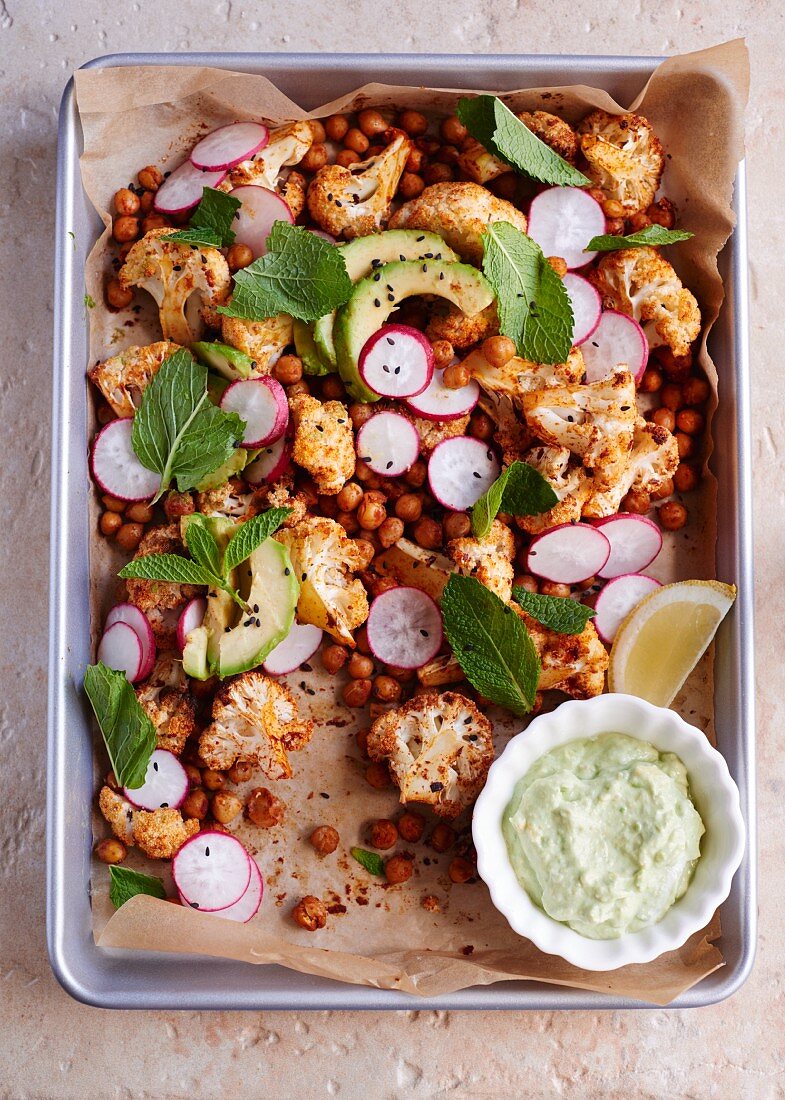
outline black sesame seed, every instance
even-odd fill
[[[375,299],[374,300],[374,306],[378,308],[379,308],[381,304],[380,300],[377,298]]]
[[[426,629],[420,628],[420,634],[425,638],[429,637],[429,633]]]
[[[209,857],[210,853],[210,849],[208,845],[207,847],[206,845],[204,853],[206,857]]]
[[[424,262],[422,266],[422,270],[425,274],[427,271],[427,264],[425,263]]]
[[[386,337],[387,342],[390,346],[394,346],[394,339],[388,336],[389,337]]]
[[[389,302],[394,302],[395,298],[393,293],[389,293],[387,297]]]
[[[254,604],[253,606],[253,610],[255,614],[258,614],[260,609],[258,604]]]
[[[478,739],[478,735],[474,734],[470,734],[469,736],[468,734],[468,740],[472,742],[476,742]]]
[[[401,366],[397,366],[394,371],[395,376],[396,375],[399,375],[401,370]]]
[[[253,618],[250,618],[245,621],[244,620],[243,626],[247,628],[248,627],[252,625],[254,621]]]
[[[328,201],[333,201],[333,195],[332,193],[328,193],[327,196]]]
[[[169,807],[169,803],[167,802],[162,802],[159,808],[167,808]]]
[[[231,627],[227,626],[224,628],[224,632],[227,633],[231,631]]]
[[[320,792],[320,796],[324,799],[329,799],[330,795],[326,792]]]
[[[316,430],[323,433],[324,429],[323,425],[319,425],[317,424],[316,426]]]
[[[418,243],[423,241],[425,239],[425,235],[422,235],[416,238],[416,239]]]
[[[371,261],[371,266],[372,268],[376,268],[380,266],[382,261],[380,259],[376,258]]]
[[[629,405],[623,405],[625,406],[621,406],[621,411],[629,411],[630,407]]]
[[[430,787],[431,791],[435,793],[444,790],[444,783],[438,782],[431,782]]]
[[[404,254],[400,254],[399,258],[402,262],[407,260]]]
[[[391,460],[389,461],[388,461],[385,468],[388,470],[393,467],[393,461]]]
[[[439,276],[440,282],[442,279],[443,281],[445,277],[444,272],[440,272]]]
[[[190,907],[197,909],[199,908],[199,904],[195,902],[189,902]]]
[[[307,572],[303,572],[301,576],[301,581],[304,582],[307,578]]]
[[[285,576],[289,576],[291,572],[290,568],[289,567],[285,567],[284,574]]]
[[[381,278],[381,274],[378,272],[373,275],[373,280],[378,282]]]
[[[173,265],[173,270],[176,271],[181,271],[182,269],[182,265]]]
[[[473,477],[477,479],[481,479],[481,475],[478,471],[473,471]]]
[[[389,374],[390,373],[390,369],[388,365],[387,364],[383,364],[382,368],[384,372]]]
[[[155,762],[154,761],[153,766],[154,771],[158,772],[159,768],[159,766],[157,762]]]
[[[335,200],[335,203],[336,207],[341,208],[343,204],[340,200]]]

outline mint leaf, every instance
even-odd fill
[[[341,251],[336,246],[301,227],[296,227],[282,221],[276,221],[267,240],[267,253],[234,275],[234,292],[229,305],[218,307],[218,312],[230,316],[259,321],[283,312],[303,321],[315,320],[331,312],[348,300],[353,288]]]
[[[512,338],[520,355],[533,362],[548,364],[565,362],[572,346],[573,314],[569,297],[562,281],[549,265],[539,245],[525,234],[509,223],[501,221],[490,224],[484,234],[483,272],[496,293],[501,333]]]
[[[281,524],[291,512],[292,508],[278,507],[256,516],[242,524],[232,536],[227,545],[223,560],[223,574],[227,578],[232,570],[248,558]]]
[[[241,207],[241,202],[230,194],[206,186],[203,190],[203,196],[190,219],[190,228],[172,233],[168,239],[196,245],[205,245],[213,247],[219,247],[232,244],[236,238],[232,228],[236,212]]]
[[[143,894],[162,899],[166,899],[166,892],[162,880],[122,866],[113,865],[109,867],[110,879],[110,899],[115,908],[119,908],[132,897],[138,894]]]
[[[96,307],[96,301],[89,293],[85,293],[83,299],[84,304],[85,308],[91,310]]]
[[[193,585],[209,585],[212,579],[210,574],[194,561],[176,554],[150,554],[131,560],[117,575],[124,579],[143,579]]]
[[[554,597],[531,592],[520,586],[515,586],[512,592],[513,598],[530,616],[548,628],[560,634],[581,634],[585,628],[586,624],[595,614],[594,610],[568,597]]]
[[[658,247],[690,239],[695,235],[691,232],[682,230],[669,230],[657,224],[652,224],[627,236],[609,235],[601,235],[593,238],[583,251],[598,251],[607,252],[643,246]]]
[[[475,537],[482,538],[488,534],[494,519],[500,511],[519,516],[528,516],[541,514],[551,509],[559,500],[549,482],[533,467],[526,463],[515,460],[479,499],[471,509],[472,530]]]
[[[133,420],[132,447],[144,466],[161,474],[161,485],[154,499],[159,499],[174,479],[180,492],[193,488],[208,474],[220,467],[234,452],[241,439],[245,425],[236,413],[227,414],[210,402],[207,395],[208,368],[196,363],[188,350],[180,349],[165,360],[143,393],[140,407]]]
[[[580,187],[591,186],[591,181],[542,141],[498,98],[490,95],[462,98],[457,105],[456,113],[471,135],[490,152],[507,165],[542,183]]]
[[[364,867],[370,874],[384,877],[384,864],[382,858],[376,853],[357,847],[351,847],[350,853],[354,859]]]
[[[148,763],[157,743],[155,727],[143,709],[124,673],[110,669],[100,662],[85,671],[84,686],[99,725],[116,779],[120,787],[138,788],[144,783]]]
[[[455,656],[468,680],[483,696],[518,715],[528,714],[534,704],[540,670],[539,657],[525,625],[512,609],[496,595],[474,578],[454,575],[450,577],[442,595],[441,605],[446,635]]]
[[[215,578],[220,580],[223,575],[221,560],[221,549],[204,517],[200,513],[195,513],[188,524],[185,533],[185,541],[192,558],[205,572]]]

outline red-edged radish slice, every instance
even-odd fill
[[[141,610],[131,603],[121,603],[112,608],[108,614],[104,626],[105,632],[116,623],[125,623],[133,629],[139,640],[142,651],[142,666],[139,672],[138,680],[146,679],[152,671],[155,663],[156,655],[156,641],[150,622]]]
[[[602,579],[610,579],[629,574],[639,573],[654,561],[661,549],[663,540],[661,531],[658,525],[646,516],[630,513],[622,513],[607,518],[594,521],[593,525],[602,531],[610,543],[611,552],[606,564],[595,574]]]
[[[188,602],[179,618],[177,628],[177,641],[181,651],[185,647],[188,635],[202,624],[207,608],[207,600],[203,597],[196,597]]]
[[[325,240],[332,244],[337,244],[337,240],[334,236],[327,232],[319,229],[309,228],[308,232]]]
[[[235,412],[244,420],[246,425],[243,436],[242,446],[252,449],[266,446],[282,437],[288,423],[289,411],[286,393],[278,381],[270,376],[256,378],[238,380],[231,383],[225,390],[220,402],[221,409],[226,412]]]
[[[245,468],[242,473],[243,478],[251,485],[256,485],[264,483],[270,484],[279,479],[290,465],[290,447],[284,435],[279,440],[263,449],[262,454]]]
[[[94,441],[91,462],[93,477],[103,491],[119,499],[127,501],[143,501],[152,498],[160,487],[161,477],[157,472],[149,470],[139,461],[132,447],[132,418],[113,420],[103,428]]]
[[[434,370],[434,355],[432,345],[419,330],[406,325],[390,324],[383,326],[370,337],[362,349],[359,359],[359,372],[366,385],[377,394],[393,398],[402,398],[416,396],[424,391],[432,379]]]
[[[375,473],[389,477],[400,476],[408,470],[418,458],[420,445],[419,433],[412,423],[399,413],[384,411],[371,416],[359,429],[356,440],[356,447],[359,458]]]
[[[205,171],[228,170],[262,150],[267,145],[269,138],[268,128],[260,123],[250,122],[237,122],[216,129],[198,142],[191,152],[190,161],[198,169]]]
[[[453,390],[443,384],[444,370],[435,369],[427,387],[421,393],[405,400],[408,407],[419,416],[432,420],[443,421],[458,419],[470,413],[477,403],[480,391],[478,383],[472,378],[465,386]]]
[[[171,867],[173,878],[184,904],[194,908],[209,912],[225,909],[239,901],[245,893],[251,878],[251,859],[243,845],[234,836],[209,829],[196,835],[185,842],[174,856]]]
[[[615,310],[602,311],[599,323],[592,334],[580,345],[586,369],[586,382],[594,382],[608,377],[621,365],[625,365],[638,384],[645,371],[649,353],[649,346],[643,329],[633,318]]]
[[[444,507],[456,511],[462,511],[472,507],[498,477],[501,471],[500,463],[495,453],[483,441],[467,436],[458,436],[443,441],[434,448],[428,464],[428,476],[431,492]]]
[[[573,329],[572,342],[574,347],[580,345],[591,336],[599,324],[602,312],[602,301],[599,293],[593,285],[586,279],[569,271],[563,278],[563,282],[572,306],[573,316]]]
[[[366,624],[368,644],[377,660],[392,666],[409,669],[419,668],[436,657],[441,646],[443,635],[442,618],[438,606],[429,595],[417,588],[402,586],[387,591],[376,597],[371,605],[369,616]]]
[[[149,760],[143,784],[137,788],[123,788],[123,795],[137,808],[152,811],[162,808],[179,808],[185,799],[190,786],[187,772],[176,756],[168,750],[155,749]]]
[[[594,623],[601,640],[608,644],[612,643],[621,624],[627,616],[644,598],[661,585],[653,578],[637,574],[626,574],[614,578],[605,585],[596,598]]]
[[[187,161],[168,176],[155,195],[154,206],[156,211],[166,214],[174,214],[183,213],[195,207],[202,200],[204,187],[215,188],[223,181],[227,173],[225,169],[213,171],[204,171],[194,166],[190,161]]]
[[[322,629],[312,625],[295,622],[286,638],[273,649],[263,663],[264,670],[271,675],[282,675],[296,670],[314,654],[321,644],[323,633]]]
[[[585,191],[571,187],[552,187],[541,192],[531,201],[527,234],[539,244],[546,257],[562,257],[570,270],[580,268],[590,262],[598,253],[583,251],[594,236],[604,235],[606,228],[606,218],[599,203]]]
[[[566,523],[549,529],[532,540],[527,556],[527,571],[555,583],[571,585],[596,575],[605,565],[610,555],[611,547],[609,540],[598,528],[587,524],[574,524]]]
[[[294,224],[294,218],[289,207],[283,199],[274,192],[261,186],[248,184],[235,188],[229,193],[242,203],[231,226],[235,233],[235,243],[247,245],[252,251],[256,259],[266,254],[266,242],[275,221],[284,221]]]
[[[211,913],[214,916],[243,923],[250,921],[257,912],[261,904],[264,890],[263,878],[256,862],[253,857],[249,857],[251,865],[251,876],[249,884],[243,896],[234,904]],[[180,894],[180,899],[183,904],[188,904]]]
[[[98,660],[111,669],[123,672],[131,683],[140,680],[144,665],[142,644],[135,630],[126,623],[117,622],[105,630],[98,647],[97,654]]]

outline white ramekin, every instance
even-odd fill
[[[569,701],[534,719],[524,731],[513,737],[491,768],[485,786],[476,803],[473,818],[473,837],[478,859],[478,872],[488,887],[494,906],[504,915],[513,929],[546,953],[557,955],[585,970],[604,971],[635,963],[644,963],[681,946],[694,933],[704,927],[729,893],[733,876],[740,864],[745,846],[745,828],[740,809],[739,793],[722,756],[712,747],[704,734],[672,711],[628,695],[608,693],[585,701]],[[614,731],[652,743],[657,749],[677,754],[687,770],[693,800],[707,828],[701,842],[701,856],[688,890],[657,925],[610,940],[593,940],[579,934],[539,909],[518,881],[508,857],[500,823],[517,784],[538,757],[568,741]]]

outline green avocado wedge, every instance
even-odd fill
[[[296,353],[302,361],[304,371],[307,375],[316,376],[322,376],[334,372],[336,368],[335,364],[323,358],[314,338],[314,323],[307,323],[295,318],[293,322],[293,336]]]
[[[229,381],[251,378],[256,364],[254,360],[245,353],[231,346],[218,342],[201,341],[191,345],[191,350],[199,362],[221,375]]]

